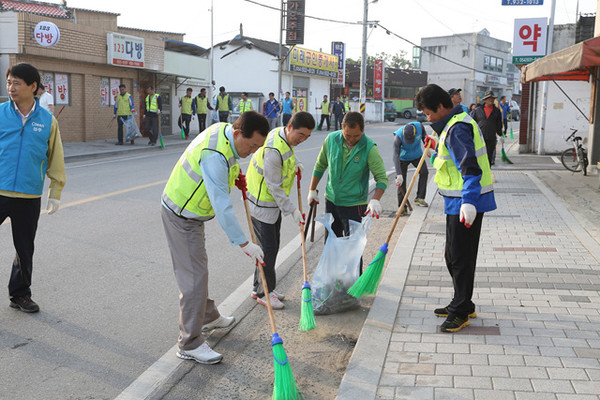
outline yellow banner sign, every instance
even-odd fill
[[[323,76],[331,78],[337,78],[338,70],[338,56],[296,47],[292,49],[290,60],[290,71]]]

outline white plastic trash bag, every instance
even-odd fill
[[[326,213],[316,217],[316,221],[322,223],[328,231],[328,237],[312,281],[312,303],[315,314],[320,315],[337,313],[357,308],[361,305],[360,300],[347,294],[347,290],[355,283],[359,276],[359,263],[367,242],[366,236],[370,225],[371,217],[362,217],[362,223],[349,220],[350,236],[342,237],[337,237],[331,227],[333,220],[332,214]]]
[[[119,117],[123,123],[126,129],[126,140],[132,140],[138,137],[142,136],[137,125],[133,116],[129,116],[125,117]]]

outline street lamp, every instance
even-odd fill
[[[377,2],[379,0],[372,0],[370,3],[369,0],[364,0],[363,28],[363,33],[362,56],[361,62],[360,83],[360,100],[359,111],[363,113],[366,109],[366,95],[367,89],[366,85],[367,57],[367,37],[368,15],[368,4]]]

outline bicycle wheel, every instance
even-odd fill
[[[573,148],[569,148],[562,153],[561,157],[561,161],[565,168],[573,172],[577,172],[581,171],[581,166],[577,158],[576,152]]]

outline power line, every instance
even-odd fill
[[[297,12],[298,16],[303,16],[306,18],[322,21],[350,25],[362,25],[362,22],[354,22],[337,20],[319,17],[311,16],[304,14],[300,12]],[[259,2],[251,0],[243,0],[245,1],[262,7],[274,10],[281,12],[280,8],[259,3]]]

